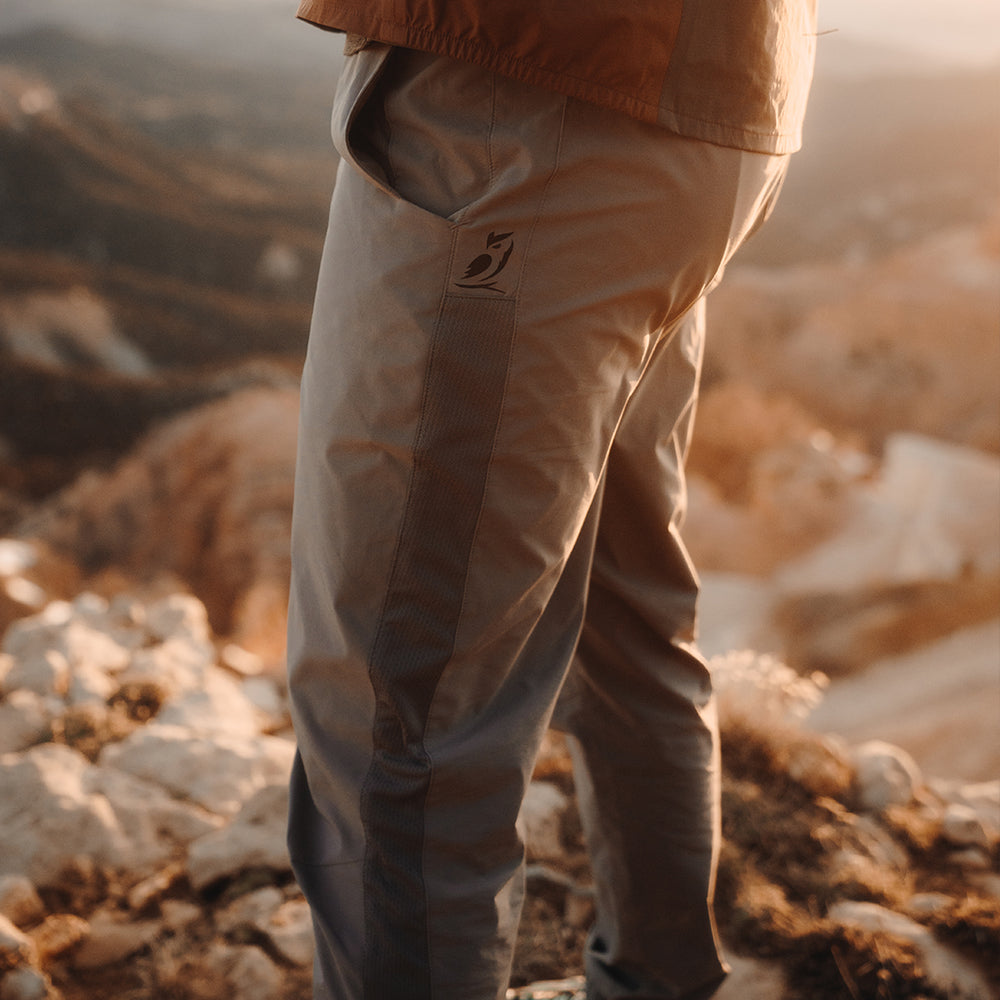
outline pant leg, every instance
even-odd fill
[[[710,909],[719,837],[718,738],[710,678],[693,645],[698,582],[678,533],[684,507],[684,462],[690,434],[704,335],[704,310],[701,302],[662,346],[629,403],[610,454],[591,579],[587,613],[565,708],[573,753],[580,811],[591,855],[597,892],[597,916],[586,958],[590,1000],[642,1000],[709,997],[725,975]]]
[[[750,222],[743,154],[687,140],[451,61],[375,49],[354,57],[340,90],[337,135],[344,159],[335,190],[304,377],[294,524],[289,640],[290,685],[298,742],[289,843],[317,928],[317,998],[324,1000],[488,1000],[504,993],[520,907],[523,849],[514,825],[537,749],[570,661],[583,618],[599,487],[623,412],[663,340],[714,280]],[[755,174],[759,203],[778,173]]]

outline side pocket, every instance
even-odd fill
[[[345,91],[334,128],[335,143],[341,155],[387,195],[443,220],[455,222],[490,191],[494,177],[491,150],[494,109],[494,74],[477,66],[415,50],[375,45],[348,58],[359,61],[345,74]]]
[[[363,144],[359,144],[356,139],[358,120],[372,118],[371,112],[366,113],[392,52],[392,47],[381,44],[371,44],[347,56],[338,85],[333,107],[331,129],[334,146],[342,159],[347,161],[378,186],[391,193],[388,186],[380,176],[382,172],[366,152]]]

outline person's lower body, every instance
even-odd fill
[[[523,848],[515,823],[542,736],[563,690],[559,717],[574,736],[580,805],[594,866],[598,905],[587,961],[589,1000],[703,1000],[725,976],[710,912],[718,834],[718,748],[710,679],[692,644],[697,584],[676,529],[684,507],[683,471],[701,359],[704,297],[737,247],[765,214],[782,180],[785,160],[697,142],[449,60],[374,45],[349,59],[338,93],[333,131],[343,159],[336,183],[303,380],[289,623],[289,680],[299,750],[292,781],[289,845],[297,877],[312,907],[317,943],[315,1000],[488,1000],[505,995],[523,892]]]

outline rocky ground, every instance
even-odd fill
[[[312,948],[307,907],[292,879],[284,847],[287,777],[293,750],[283,686],[256,655],[212,635],[203,603],[189,595],[101,597],[86,591],[71,601],[53,601],[7,628],[0,665],[0,994],[4,999],[55,998],[298,1000],[306,996]],[[825,679],[801,676],[771,657],[745,651],[715,658],[724,733],[724,846],[718,890],[720,927],[736,968],[724,998],[747,1000],[831,1000],[847,997],[989,1000],[1000,988],[1000,782],[943,781],[926,775],[906,751],[876,739],[855,745],[807,731],[801,722],[823,697]],[[558,734],[550,734],[521,818],[528,849],[529,892],[515,966],[512,997],[572,996],[582,943],[593,912],[588,867],[575,812],[568,754]],[[34,547],[8,541],[0,545],[5,579],[27,581],[43,559]]]

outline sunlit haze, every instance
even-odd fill
[[[820,0],[820,29],[893,47],[919,50],[931,55],[957,61],[985,62],[1000,57],[1000,3],[992,0],[882,0]]]

